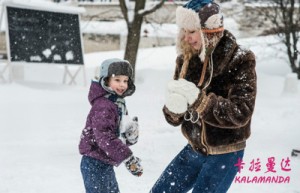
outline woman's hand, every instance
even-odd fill
[[[169,81],[168,86],[168,92],[171,93],[175,93],[181,95],[186,98],[188,104],[191,105],[197,100],[198,96],[200,93],[200,89],[193,83],[184,79],[179,79],[177,80],[173,80]]]

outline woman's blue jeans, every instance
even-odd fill
[[[102,162],[102,161],[87,156],[83,156],[81,162],[81,171],[83,179],[86,192],[87,193],[119,193],[118,183],[117,183],[113,166]]]
[[[215,155],[210,155],[206,156],[198,153],[194,151],[190,145],[187,145],[172,161],[167,167],[162,174],[153,187],[150,192],[153,193],[185,193],[192,189],[192,193],[226,193],[230,186],[234,178],[237,173],[238,169],[234,164],[237,164],[238,158],[243,159],[244,150],[239,151],[225,154]]]

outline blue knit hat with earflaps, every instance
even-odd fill
[[[113,92],[112,90],[108,88],[107,83],[106,85],[107,78],[120,75],[124,75],[129,77],[128,84],[128,88],[122,96],[123,97],[132,95],[135,91],[135,86],[133,82],[133,70],[130,63],[126,60],[124,60],[117,58],[113,58],[105,60],[101,64],[99,77],[100,78],[99,82],[105,90],[106,90],[111,93]]]

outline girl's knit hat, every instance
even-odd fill
[[[128,84],[128,88],[124,94],[123,93],[123,97],[132,95],[135,91],[135,86],[133,82],[133,70],[130,63],[126,60],[124,60],[116,58],[112,58],[103,61],[100,68],[100,75],[99,79],[100,83],[104,89],[108,91],[108,92],[112,92],[112,90],[108,88],[107,83],[106,85],[107,78],[119,75],[124,75],[129,77]]]
[[[132,78],[133,72],[132,68],[130,64],[127,60],[124,60],[116,58],[112,58],[110,59],[104,60],[101,65],[100,74],[100,78],[103,77],[107,77],[121,75],[125,75],[129,77],[130,78]]]
[[[211,0],[190,0],[182,7],[178,7],[176,11],[176,22],[179,28],[179,31],[177,45],[177,50],[179,54],[183,54],[180,48],[180,44],[184,36],[184,30],[193,30],[200,29],[202,40],[202,46],[201,51],[199,55],[201,61],[204,61],[205,56],[211,54],[206,52],[212,49],[207,48],[212,48],[216,46],[216,45],[219,40],[223,35],[224,28],[223,27],[223,17],[220,11],[220,6]]]

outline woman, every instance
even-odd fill
[[[235,177],[238,168],[234,166],[238,159],[242,159],[246,145],[246,140],[250,136],[251,118],[254,110],[256,94],[255,56],[251,51],[243,49],[238,46],[234,37],[231,33],[223,28],[223,17],[220,11],[219,5],[208,0],[191,0],[182,7],[178,7],[176,11],[176,22],[179,28],[177,47],[178,55],[176,62],[176,67],[173,80],[168,83],[168,95],[163,111],[167,122],[174,126],[181,125],[181,131],[187,139],[188,143],[171,162],[164,171],[151,190],[152,193],[185,193],[192,189],[194,193],[226,193]]]

